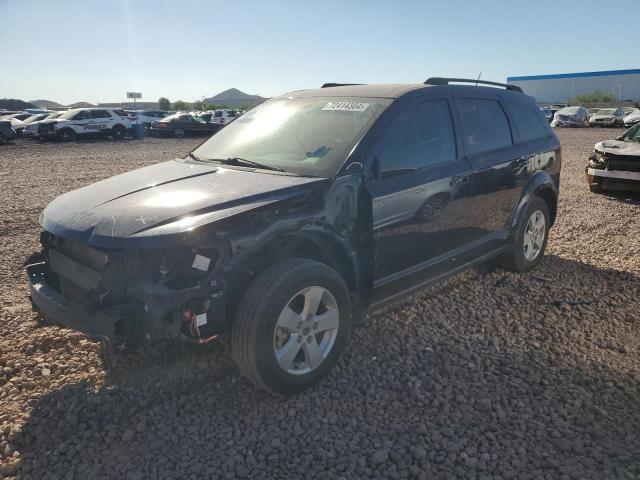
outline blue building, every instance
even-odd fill
[[[507,78],[507,83],[518,85],[528,94],[534,96],[538,102],[544,103],[565,102],[576,94],[598,91],[609,93],[614,96],[616,100],[631,100],[636,101],[640,100],[640,69],[631,69],[627,70],[618,70],[560,74],[525,76],[515,76]]]

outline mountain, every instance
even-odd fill
[[[15,111],[23,110],[29,108],[39,108],[32,104],[16,99],[9,99],[3,98],[5,99],[0,99],[0,108],[7,110],[17,110]]]
[[[86,102],[77,102],[66,106],[70,108],[89,108],[94,107],[94,105],[90,103]]]
[[[63,108],[64,106],[56,102],[50,100],[40,99],[38,100],[33,100],[29,102],[34,105],[35,105],[40,108],[47,109],[52,109]]]
[[[252,107],[265,101],[265,98],[255,95],[247,94],[235,88],[232,88],[219,93],[212,97],[205,99],[205,102],[214,105],[226,105],[230,107]]]

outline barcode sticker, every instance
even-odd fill
[[[192,267],[203,271],[208,271],[211,260],[208,258],[204,256],[197,254],[196,254],[193,262]]]
[[[321,110],[330,111],[340,111],[361,112],[365,111],[369,105],[369,103],[347,102],[330,102]]]
[[[197,315],[196,316],[196,325],[199,327],[207,324],[207,314],[205,313]]]

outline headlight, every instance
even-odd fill
[[[607,160],[606,159],[602,153],[596,150],[594,150],[594,151],[589,158],[589,166],[597,168],[604,168],[606,164]]]

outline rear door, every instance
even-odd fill
[[[111,118],[111,114],[106,110],[99,110],[91,110],[90,113],[91,121],[87,123],[86,128],[85,126],[87,132],[99,132],[108,130],[110,127]]]
[[[461,126],[466,158],[473,170],[473,203],[470,210],[470,224],[476,231],[479,239],[484,239],[492,246],[503,241],[509,219],[522,194],[522,190],[529,177],[527,152],[523,146],[516,143],[511,121],[499,96],[488,95],[474,96],[459,94],[456,98],[456,104]]]
[[[366,163],[371,172],[366,184],[372,203],[374,254],[374,286],[379,287],[426,269],[431,265],[445,261],[452,252],[467,242],[469,219],[466,211],[467,203],[471,196],[471,172],[468,164],[460,154],[455,132],[450,99],[443,97],[412,101],[404,105],[391,117],[367,153]]]

